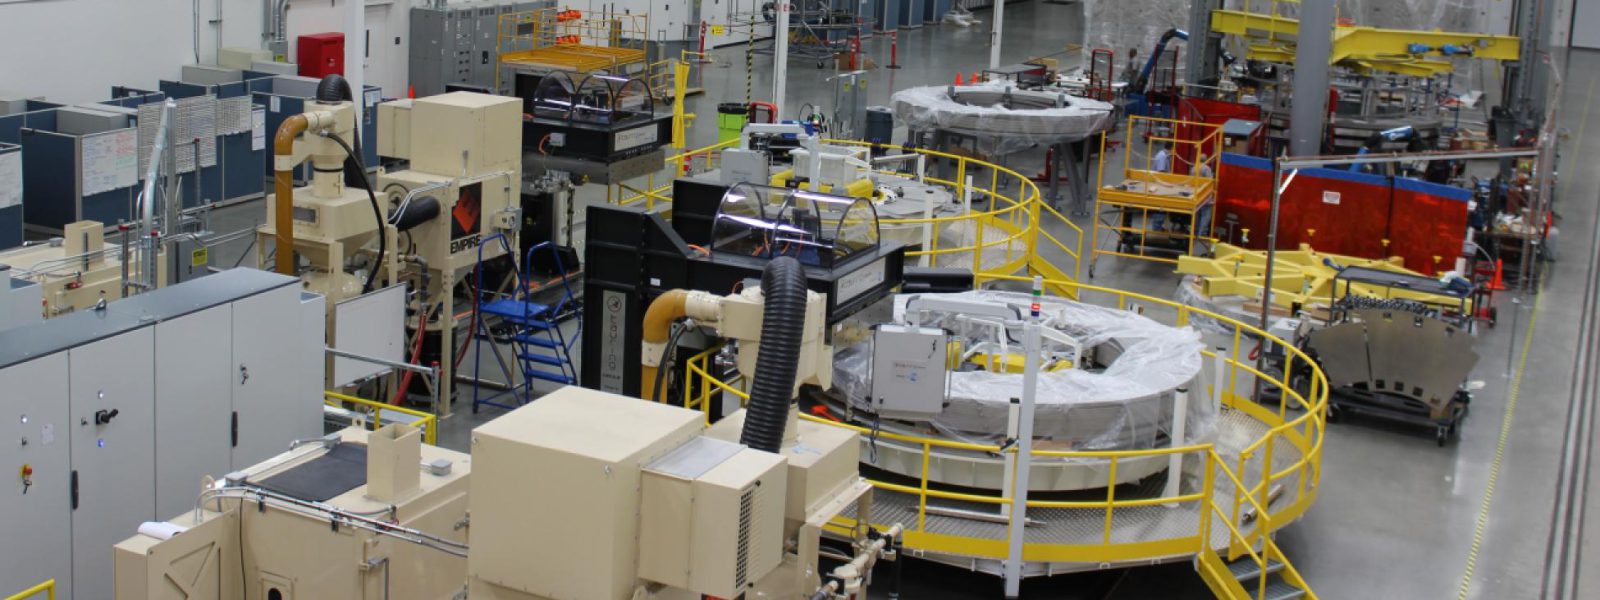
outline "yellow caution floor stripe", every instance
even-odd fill
[[[1508,391],[1507,402],[1500,432],[1490,468],[1488,481],[1483,496],[1458,594],[1458,600],[1467,600],[1477,559],[1480,552],[1498,478],[1514,419],[1514,415],[1537,321],[1544,294],[1538,293],[1523,339],[1521,355]],[[1583,140],[1596,83],[1600,78],[1592,79],[1587,91],[1584,111],[1578,131],[1578,140]]]
[[[1458,595],[1458,600],[1466,600],[1471,586],[1473,573],[1482,544],[1498,478],[1514,420],[1514,412],[1520,396],[1520,390],[1543,297],[1542,292],[1537,297],[1523,337],[1521,356],[1509,387],[1505,411],[1485,490],[1478,515]]]

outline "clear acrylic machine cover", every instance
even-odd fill
[[[742,183],[729,188],[722,199],[713,227],[711,252],[751,257],[770,258],[791,255],[807,265],[830,268],[853,256],[875,249],[880,240],[879,221],[869,200],[836,196],[794,189]]]
[[[654,98],[648,87],[639,79],[603,74],[590,74],[577,82],[566,72],[555,72],[544,77],[536,88],[532,104],[535,117],[601,124],[622,123],[636,118],[653,116]]]

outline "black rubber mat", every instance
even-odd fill
[[[320,457],[258,482],[257,485],[268,490],[303,500],[318,502],[326,501],[366,484],[367,478],[367,447],[363,444],[345,442]]]

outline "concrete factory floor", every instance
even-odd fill
[[[1569,393],[1583,286],[1593,245],[1600,170],[1588,167],[1600,152],[1600,122],[1593,133],[1586,130],[1600,68],[1600,53],[1573,52],[1559,122],[1568,131],[1560,189],[1560,261],[1552,264],[1542,294],[1522,296],[1519,315],[1510,294],[1499,295],[1500,323],[1497,329],[1479,328],[1475,347],[1482,358],[1472,378],[1482,382],[1459,443],[1437,448],[1430,432],[1360,420],[1329,427],[1320,497],[1305,517],[1277,534],[1278,542],[1321,598],[1431,598],[1454,597],[1491,599],[1532,597],[1540,584],[1556,469]],[[869,105],[887,104],[891,91],[915,85],[949,84],[958,70],[969,74],[987,65],[987,24],[967,30],[945,25],[900,32],[899,70],[872,70]],[[1211,598],[1190,564],[1184,563],[1059,577],[1024,585],[1029,598]],[[1030,1],[1007,8],[1004,63],[1062,51],[1081,36],[1082,6]],[[745,99],[743,46],[716,51],[721,64],[707,67],[701,75],[705,94],[690,98],[688,108],[699,115],[690,135],[695,148],[715,141],[715,104]],[[1000,595],[999,579],[913,560],[906,572],[907,598],[994,598]],[[1092,283],[1171,298],[1178,280],[1168,265],[1103,258]],[[790,66],[788,118],[805,102],[830,107],[832,72],[798,60]],[[470,414],[470,390],[462,390],[457,414],[442,427],[442,444],[465,450],[469,429],[500,414],[496,410]],[[228,231],[262,220],[260,201],[213,214],[213,230]],[[1588,593],[1579,597],[1600,597],[1600,537],[1585,540]],[[756,58],[755,98],[770,96],[770,57]],[[866,44],[878,65],[888,64],[888,41],[880,38]],[[1037,152],[1010,160],[1023,173],[1035,171],[1041,160]],[[217,252],[230,266],[244,244]],[[1590,508],[1600,512],[1600,499],[1589,498]],[[1517,397],[1514,415],[1507,404]]]

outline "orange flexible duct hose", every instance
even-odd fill
[[[291,276],[295,276],[295,263],[293,221],[293,166],[283,164],[283,158],[294,156],[294,142],[308,127],[308,119],[302,114],[289,117],[279,126],[274,139],[275,173],[274,223],[276,248],[275,271]]]
[[[674,289],[663,294],[652,301],[646,311],[643,321],[643,342],[654,344],[667,343],[672,323],[678,319],[687,316],[687,300],[689,291],[681,289]],[[654,400],[655,385],[659,367],[646,364],[641,368],[640,397],[646,400]]]

